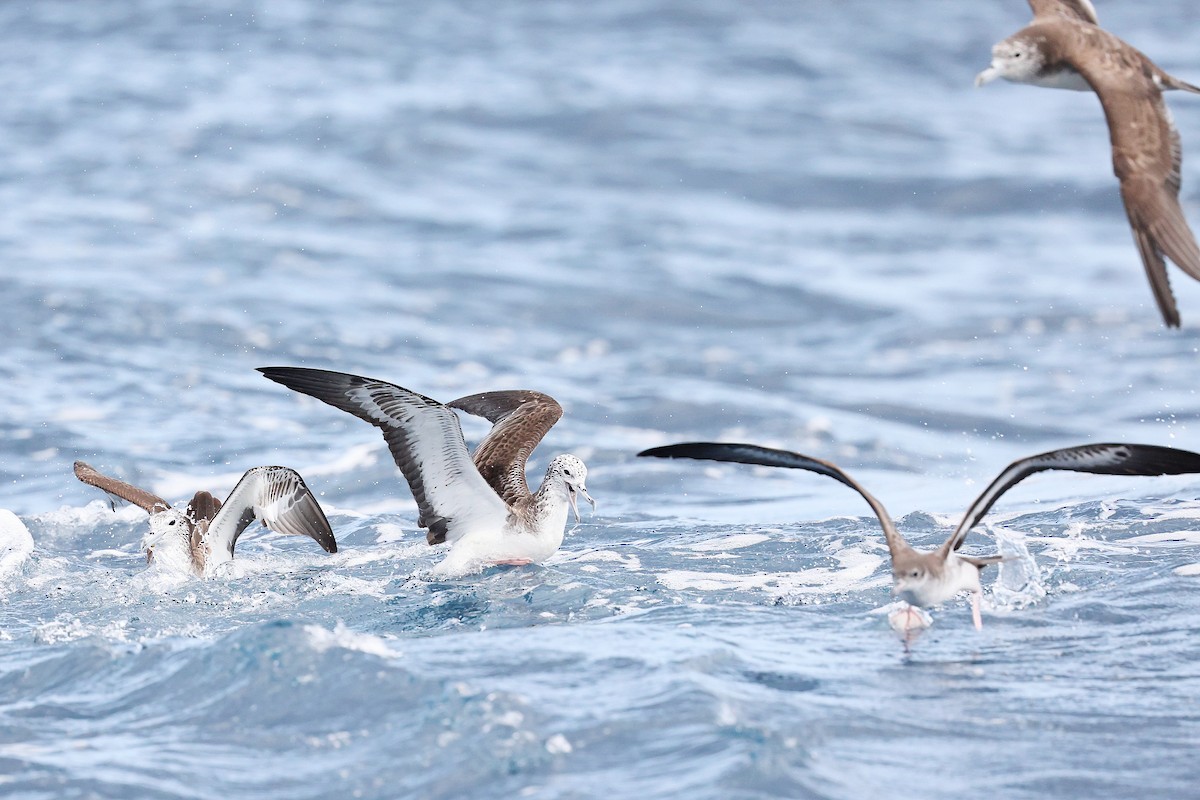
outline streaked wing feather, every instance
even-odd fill
[[[264,466],[250,469],[244,474],[226,500],[221,510],[213,519],[207,532],[211,546],[222,548],[232,557],[238,537],[257,517],[269,528],[276,533],[305,535],[313,539],[327,552],[337,552],[336,540],[323,511],[299,474],[290,468],[275,466]]]
[[[530,390],[507,390],[480,393],[453,400],[445,405],[489,420],[495,425],[476,449],[473,458],[475,467],[505,503],[512,504],[531,495],[525,476],[526,462],[543,437],[561,417],[563,412],[561,406],[550,396]]]
[[[312,396],[380,428],[395,462],[408,482],[419,509],[419,524],[429,530],[428,539],[431,544],[456,539],[464,530],[478,526],[501,528],[508,517],[508,508],[475,467],[468,452],[456,414],[443,404],[393,384],[370,378],[323,370],[278,367],[259,369],[266,377],[296,391]]]
[[[131,503],[143,509],[149,513],[155,513],[170,508],[170,504],[153,493],[112,477],[104,475],[83,461],[75,461],[74,466],[74,473],[78,479],[87,484],[97,487],[109,494]]]
[[[959,525],[943,547],[948,551],[959,549],[968,533],[1004,493],[1029,476],[1045,470],[1060,470],[1098,474],[1151,476],[1158,475],[1200,473],[1200,453],[1160,446],[1119,443],[1101,443],[1077,446],[1046,452],[1013,462],[974,500]]]
[[[1139,227],[1134,217],[1129,215],[1132,233],[1144,266],[1145,271],[1158,307],[1165,323],[1169,327],[1180,327],[1181,320],[1173,293],[1170,286],[1168,273],[1165,262],[1153,239],[1146,231]],[[1127,202],[1127,212],[1129,207]]]

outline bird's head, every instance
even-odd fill
[[[980,87],[998,78],[1018,83],[1033,83],[1044,67],[1044,53],[1036,39],[1025,36],[1017,35],[997,43],[992,50],[992,60],[990,66],[975,77],[975,86]]]
[[[577,522],[581,519],[577,504],[577,496],[582,496],[595,509],[596,503],[587,492],[586,485],[587,468],[580,459],[572,455],[564,454],[553,459],[547,468],[546,481],[561,487],[566,496]]]

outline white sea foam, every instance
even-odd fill
[[[885,561],[880,555],[852,548],[848,548],[834,554],[841,568],[817,567],[785,572],[739,574],[722,572],[668,570],[657,576],[657,582],[674,590],[695,589],[703,591],[754,590],[775,594],[804,595],[827,595],[878,587],[887,583],[886,577],[871,578]]]
[[[620,552],[605,549],[577,552],[559,550],[547,560],[547,564],[565,563],[569,562],[582,563],[592,562],[617,565],[629,570],[638,570],[642,568],[641,562],[636,554]],[[589,572],[596,571],[600,568],[589,564],[581,569]]]
[[[378,636],[351,630],[339,621],[332,630],[316,625],[305,625],[304,629],[308,636],[310,646],[318,652],[325,652],[335,647],[364,653],[388,659],[401,657],[402,653],[386,640]]]
[[[1122,541],[1128,543],[1161,544],[1170,543],[1182,545],[1195,545],[1200,544],[1200,530],[1191,530],[1187,531],[1175,531],[1144,534],[1127,538]]]
[[[760,533],[738,533],[715,537],[698,542],[689,544],[677,545],[678,549],[722,553],[734,550],[753,546],[770,540],[770,536]]]
[[[990,601],[993,611],[1004,611],[1023,608],[1044,598],[1046,593],[1041,571],[1026,545],[1024,535],[1011,531],[1005,531],[997,535],[999,551],[1006,559],[997,566],[996,577],[990,593]]]

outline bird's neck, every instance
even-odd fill
[[[535,531],[542,532],[557,532],[560,536],[566,525],[569,509],[568,501],[563,491],[557,486],[546,480],[533,497],[530,520]]]

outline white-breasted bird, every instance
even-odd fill
[[[977,87],[997,79],[1036,86],[1096,92],[1104,111],[1111,139],[1113,167],[1136,245],[1161,314],[1167,327],[1180,326],[1179,312],[1170,287],[1164,258],[1168,258],[1193,278],[1200,280],[1200,250],[1180,206],[1182,151],[1180,137],[1161,94],[1169,89],[1200,93],[1200,88],[1167,74],[1140,51],[1100,27],[1090,0],[1029,0],[1035,16],[1029,25],[993,46],[991,64],[975,77]]]
[[[980,572],[986,566],[1003,560],[1002,555],[970,556],[958,552],[968,533],[1004,493],[1026,477],[1045,470],[1062,470],[1099,474],[1151,476],[1169,474],[1200,473],[1200,454],[1161,446],[1117,443],[1089,444],[1046,452],[1012,462],[974,501],[955,530],[940,548],[929,552],[916,551],[901,536],[883,505],[866,489],[833,463],[788,451],[747,444],[697,442],[670,445],[644,450],[639,456],[697,459],[809,470],[832,478],[857,491],[869,504],[880,522],[891,558],[894,594],[913,606],[926,607],[940,604],[965,591],[970,592],[974,625],[981,629],[980,600],[981,595]]]
[[[587,469],[582,461],[573,455],[558,455],[550,462],[539,490],[531,492],[525,478],[525,461],[562,414],[562,407],[550,396],[530,390],[494,391],[471,395],[445,404],[379,379],[326,370],[285,367],[259,368],[266,378],[347,412],[379,428],[419,507],[418,525],[427,529],[428,544],[450,543],[449,553],[436,569],[442,574],[460,574],[491,564],[539,564],[555,552],[563,541],[569,510],[579,519],[578,496],[595,505],[586,488]],[[470,456],[455,409],[486,418],[494,427]]]
[[[248,469],[223,503],[207,491],[197,491],[185,508],[175,508],[155,494],[99,472],[84,462],[76,460],[73,471],[79,480],[144,509],[149,514],[150,533],[141,540],[149,561],[161,569],[190,573],[200,577],[212,577],[221,565],[232,561],[237,539],[256,518],[275,533],[309,535],[327,552],[337,552],[336,540],[323,511],[299,474],[288,467],[264,466]]]

